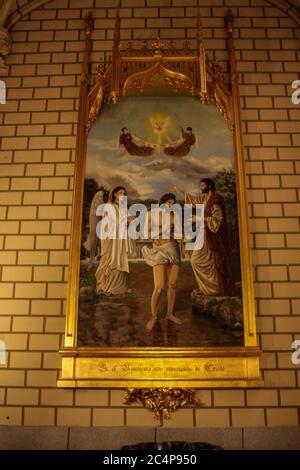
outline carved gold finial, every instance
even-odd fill
[[[216,78],[220,78],[222,73],[222,66],[216,61],[214,61],[213,64],[213,69],[215,73]]]
[[[91,34],[94,28],[94,19],[92,11],[89,11],[89,12],[85,20],[85,31],[86,37],[87,37],[91,36]]]
[[[232,35],[234,31],[233,18],[232,10],[230,9],[228,9],[226,19],[226,28],[229,35]]]
[[[208,94],[207,93],[207,82],[206,59],[206,55],[204,43],[203,38],[203,33],[201,17],[199,2],[198,0],[197,5],[198,6],[197,13],[198,13],[197,24],[198,59],[198,77],[200,92],[200,98],[202,102],[207,101]]]
[[[176,51],[176,42],[172,39],[170,42],[170,50],[174,52]]]
[[[120,38],[120,16],[119,7],[118,7],[116,15],[115,25],[114,32],[114,47],[119,46]]]
[[[189,40],[185,40],[183,44],[183,48],[184,52],[188,53],[191,52],[191,45]]]
[[[190,405],[199,406],[203,404],[200,401],[196,396],[196,390],[192,389],[172,388],[130,388],[126,390],[125,401],[126,404],[130,404],[135,402],[139,402],[146,408],[153,412],[156,418],[159,419],[163,417],[169,419],[172,412],[180,408],[189,406]]]
[[[202,42],[203,40],[203,33],[202,26],[201,15],[199,3],[198,1],[197,18],[197,30],[198,42]]]
[[[162,49],[163,49],[165,44],[161,41],[160,37],[158,36],[156,40],[152,45],[153,46],[155,51],[155,55],[161,55]]]
[[[119,93],[119,88],[120,84],[119,80],[120,76],[120,53],[119,49],[120,37],[120,0],[119,2],[116,17],[114,35],[113,47],[112,52],[112,64],[111,87],[111,91],[109,96],[109,100],[114,101],[112,102],[116,104]]]
[[[103,76],[105,71],[105,64],[106,63],[102,62],[98,64],[96,68],[96,72],[97,78],[99,78]]]

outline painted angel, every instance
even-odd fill
[[[99,240],[96,233],[96,228],[99,221],[100,217],[96,215],[96,211],[98,206],[104,202],[103,198],[104,194],[104,190],[99,190],[94,196],[90,206],[89,217],[89,233],[87,241],[86,246],[89,252],[89,264],[88,269],[90,270],[92,268],[98,249]]]
[[[175,156],[185,156],[189,154],[191,146],[195,144],[196,140],[195,138],[195,134],[193,132],[191,127],[187,127],[185,132],[182,127],[182,129],[181,130],[182,134],[182,138],[177,145],[169,145],[165,146],[164,150],[165,154]]]
[[[124,146],[127,152],[132,155],[141,156],[149,156],[153,154],[154,152],[154,148],[150,146],[144,145],[138,145],[133,141],[134,139],[133,135],[130,133],[126,127],[122,127],[122,132],[119,138],[119,143]]]

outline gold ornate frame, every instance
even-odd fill
[[[99,64],[93,86],[89,86],[90,53],[93,18],[91,12],[86,19],[85,45],[80,88],[74,201],[73,206],[70,263],[70,275],[68,288],[65,337],[64,345],[60,352],[62,356],[62,371],[58,383],[59,387],[254,387],[263,385],[259,373],[259,352],[256,336],[254,298],[248,232],[248,223],[240,113],[239,88],[233,34],[233,16],[229,10],[226,19],[228,43],[230,79],[228,85],[224,80],[220,65],[209,60],[205,53],[200,14],[197,21],[197,52],[193,51],[186,40],[183,50],[176,49],[173,41],[167,49],[159,37],[149,49],[146,41],[142,49],[136,51],[130,42],[125,52],[120,50],[120,19],[117,13],[112,56],[108,64]],[[242,279],[244,323],[244,347],[188,348],[111,348],[77,347],[77,325],[81,235],[80,230],[82,217],[83,189],[87,135],[94,122],[98,117],[104,103],[115,102],[123,95],[145,93],[150,86],[162,88],[168,87],[168,94],[174,93],[198,97],[204,103],[214,103],[227,121],[233,134],[235,148]]]

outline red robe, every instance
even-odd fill
[[[153,154],[154,153],[154,149],[152,147],[148,146],[139,146],[134,143],[132,135],[128,133],[127,134],[123,133],[120,135],[119,142],[122,146],[123,145],[129,154],[139,156],[149,156]]]
[[[209,230],[206,224],[205,235],[207,238],[208,245],[213,253],[218,274],[220,293],[221,296],[233,296],[236,294],[235,289],[235,285],[233,277],[231,262],[231,253],[229,241],[225,206],[223,197],[219,194],[215,192],[208,200],[205,206],[204,217],[211,217],[212,215],[211,209],[213,205],[217,205],[222,209],[223,215],[223,220],[218,231],[215,233]]]
[[[195,144],[195,136],[192,132],[192,134],[182,131],[182,137],[184,141],[176,146],[165,147],[164,151],[166,155],[179,156],[187,156],[190,151],[190,147]]]

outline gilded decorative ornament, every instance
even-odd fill
[[[188,388],[187,389],[177,388],[130,388],[126,390],[125,400],[125,404],[140,403],[146,408],[153,412],[156,418],[159,419],[162,417],[169,419],[172,412],[176,411],[177,409],[189,406],[198,406],[202,404],[196,396],[196,390]]]
[[[151,45],[154,47],[154,51],[155,55],[160,55],[163,49],[165,44],[161,41],[160,37],[157,37],[156,41]]]
[[[85,27],[85,32],[86,36],[90,37],[94,28],[94,20],[92,12],[90,11],[88,14],[87,18],[86,16]]]
[[[128,42],[124,51],[119,49],[119,18],[117,17],[112,58],[112,62],[97,66],[95,82],[89,93],[90,105],[87,129],[90,129],[92,124],[97,118],[104,103],[112,102],[116,103],[119,96],[126,95],[129,89],[141,93],[155,79],[157,75],[161,75],[166,84],[176,93],[182,92],[194,96],[199,96],[201,103],[216,103],[217,107],[228,123],[229,127],[233,128],[233,119],[230,101],[231,92],[228,86],[225,82],[220,64],[211,61],[205,52],[201,22],[198,18],[198,52],[193,51],[189,41],[185,41],[181,49],[177,49],[173,40],[168,48],[164,45],[159,36],[152,44],[153,49],[149,49],[147,39],[139,50],[134,48],[132,42]],[[103,95],[103,99],[99,100],[99,92]],[[105,76],[105,86],[103,82]]]
[[[172,412],[182,407],[200,405],[193,388],[164,388],[183,386],[208,388],[231,387],[260,387],[262,383],[259,372],[259,352],[256,336],[253,285],[248,233],[248,221],[240,110],[239,84],[234,42],[233,16],[229,11],[227,18],[227,43],[229,59],[228,78],[225,83],[220,67],[211,61],[205,52],[200,15],[198,11],[197,36],[197,50],[191,49],[187,44],[180,46],[173,41],[166,47],[159,39],[153,44],[154,49],[144,43],[140,49],[134,48],[130,41],[126,50],[120,50],[120,17],[117,11],[112,54],[108,61],[98,66],[91,87],[91,40],[93,25],[91,14],[86,20],[84,51],[80,84],[77,139],[76,148],[76,168],[75,189],[73,202],[71,251],[70,258],[71,272],[67,299],[65,339],[61,353],[63,357],[61,376],[58,382],[58,387],[106,388],[147,387],[151,385],[158,388],[129,388],[126,394],[126,403],[140,403],[153,412],[157,418],[169,417]],[[244,294],[245,345],[239,347],[195,348],[121,348],[80,347],[77,341],[78,311],[78,288],[79,284],[81,233],[78,229],[82,224],[83,185],[87,142],[87,133],[97,119],[104,105],[111,101],[115,102],[130,89],[130,96],[139,96],[139,88],[144,89],[152,82],[158,87],[164,85],[163,93],[170,95],[177,91],[180,95],[195,96],[202,103],[214,103],[225,118],[233,132],[237,165],[239,213],[241,223],[239,232],[242,258],[242,286]],[[201,376],[195,376],[193,371],[183,376],[173,375],[164,376],[163,371],[171,363],[184,368],[188,362],[192,370],[201,370]],[[159,363],[163,370],[144,377],[134,370],[141,361],[153,372]],[[0,27],[0,64],[6,54],[7,42],[1,50],[1,31]],[[126,363],[132,367],[132,372],[121,369]]]

